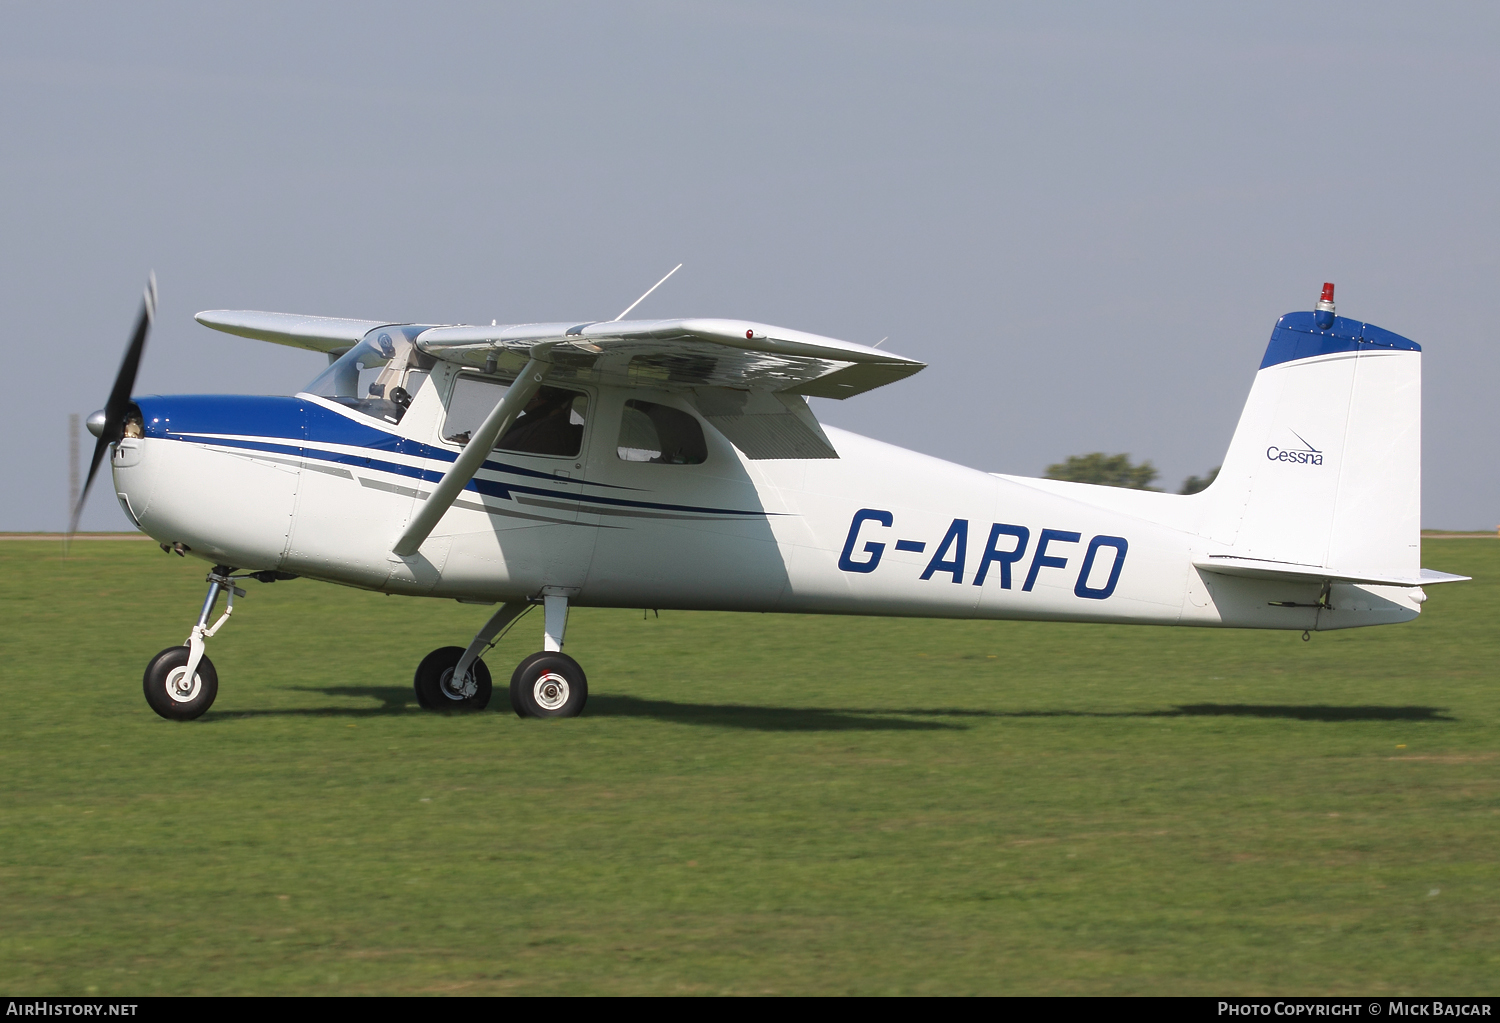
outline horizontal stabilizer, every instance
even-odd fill
[[[1471,581],[1472,577],[1439,572],[1425,568],[1420,570],[1420,581],[1422,585],[1433,585],[1452,582]]]
[[[1342,571],[1324,567],[1228,556],[1210,555],[1194,561],[1195,567],[1218,574],[1288,581],[1325,581],[1384,586],[1415,587],[1451,582],[1468,581],[1470,577],[1448,574],[1422,568],[1416,577],[1406,577]]]
[[[376,327],[389,325],[389,321],[372,321],[250,310],[210,310],[197,313],[195,319],[205,326],[231,334],[325,353],[350,348]]]

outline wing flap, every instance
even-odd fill
[[[815,459],[839,457],[802,397],[784,393],[768,394],[721,388],[700,388],[693,391],[693,402],[706,419],[750,459]]]

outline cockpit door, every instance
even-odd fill
[[[580,503],[587,467],[586,454],[593,396],[587,389],[558,385],[544,385],[492,451],[471,484],[433,533],[450,532],[454,541],[445,583],[503,565],[505,575],[520,582],[527,594],[539,593],[541,586],[583,587],[594,545],[597,524],[580,515]],[[509,381],[466,372],[447,371],[445,412],[433,446],[454,458],[503,395]],[[445,374],[441,364],[433,374]]]

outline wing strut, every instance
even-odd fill
[[[544,361],[533,357],[482,424],[473,432],[467,446],[420,507],[392,549],[394,554],[404,557],[415,553],[480,468],[498,440],[540,387],[544,376]]]

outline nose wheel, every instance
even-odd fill
[[[162,651],[147,666],[143,681],[144,694],[149,706],[159,715],[170,720],[192,720],[206,712],[215,700],[218,686],[216,671],[204,652],[206,643],[231,617],[236,596],[245,596],[245,591],[234,584],[233,567],[218,564],[207,576],[209,587],[197,624],[193,627],[185,644]],[[227,596],[225,613],[210,627],[208,623],[221,593]]]
[[[204,714],[212,705],[217,695],[218,681],[214,666],[204,653],[207,640],[215,635],[229,620],[233,612],[235,597],[246,597],[246,591],[235,585],[235,580],[250,578],[267,584],[282,579],[295,579],[295,575],[269,570],[235,575],[235,568],[217,564],[207,577],[209,588],[197,623],[192,629],[184,645],[162,650],[147,666],[143,680],[144,694],[149,706],[160,716],[172,720],[192,720]],[[226,597],[225,611],[212,626],[208,624],[221,594]]]
[[[191,720],[200,716],[210,708],[216,698],[218,686],[217,672],[208,657],[200,655],[190,675],[188,670],[192,652],[188,646],[175,646],[162,651],[149,662],[144,674],[143,687],[146,701],[159,716],[171,720]]]

